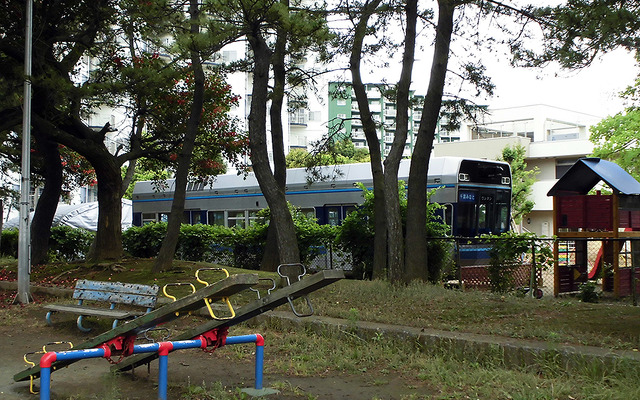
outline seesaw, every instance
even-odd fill
[[[234,318],[223,320],[210,320],[200,325],[175,336],[171,340],[188,340],[215,329],[236,325],[282,305],[289,303],[294,314],[301,316],[311,315],[312,311],[304,313],[294,307],[293,299],[305,298],[309,308],[311,304],[306,296],[310,293],[322,288],[344,278],[344,272],[340,270],[324,270],[301,279],[305,271],[300,264],[295,265],[302,267],[302,273],[285,275],[281,274],[286,280],[288,285],[254,301],[236,310]],[[126,371],[141,365],[149,363],[158,357],[157,353],[148,353],[128,357],[112,367],[112,371]]]
[[[196,311],[204,307],[210,308],[211,301],[215,299],[225,299],[258,283],[258,274],[240,274],[230,276],[198,290],[169,304],[163,306],[95,337],[74,347],[75,350],[92,348],[107,344],[114,353],[126,353],[127,348],[132,348],[136,337],[139,333],[163,323],[166,323],[190,312]],[[17,382],[40,377],[40,366],[34,366],[14,375],[13,379]],[[51,367],[51,372],[73,363],[78,360],[66,360],[54,362]]]

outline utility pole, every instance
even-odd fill
[[[31,256],[30,235],[29,201],[30,183],[30,148],[31,126],[31,104],[32,40],[33,0],[26,0],[25,33],[25,51],[24,72],[25,76],[24,87],[23,121],[22,126],[22,155],[21,176],[19,216],[20,220],[19,227],[18,260],[18,289],[16,301],[23,304],[29,303],[31,297],[30,292]]]

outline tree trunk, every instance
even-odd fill
[[[200,122],[204,100],[204,89],[205,77],[198,51],[192,50],[191,55],[192,66],[194,73],[194,91],[190,114],[186,129],[183,145],[179,156],[175,179],[174,196],[168,222],[167,231],[157,258],[153,266],[152,272],[157,273],[169,269],[173,260],[179,237],[180,227],[182,222],[186,197],[186,190],[192,155]],[[190,0],[191,32],[194,36],[199,33],[198,14],[198,0]]]
[[[353,45],[350,57],[350,69],[352,77],[352,84],[358,105],[361,119],[370,154],[374,197],[375,201],[374,206],[374,258],[372,278],[377,279],[385,278],[387,251],[386,213],[384,189],[384,175],[382,165],[382,156],[375,123],[372,118],[365,87],[362,81],[360,66],[361,62],[364,39],[367,33],[369,19],[380,3],[380,0],[375,0],[371,3],[366,5],[359,20],[354,33]]]
[[[113,157],[105,157],[100,161],[88,159],[94,168],[97,176],[98,218],[98,226],[94,244],[87,257],[89,261],[112,260],[121,258],[123,253],[122,240],[122,211],[121,192],[122,182],[121,171]]]
[[[57,143],[48,139],[34,131],[34,137],[36,140],[36,147],[44,159],[44,187],[36,206],[31,226],[31,261],[33,265],[41,264],[46,262],[52,225],[59,201],[63,179],[63,174],[60,154]]]
[[[251,154],[251,159],[255,174],[262,192],[270,208],[271,221],[275,222],[278,241],[278,250],[281,263],[295,263],[300,262],[300,257],[294,224],[286,202],[284,188],[280,186],[270,168],[267,150],[266,135],[266,106],[268,95],[268,86],[271,52],[260,32],[259,26],[254,26],[247,36],[250,45],[254,55],[253,87],[251,105],[249,116],[249,138]]]
[[[410,103],[409,99],[412,70],[414,59],[416,36],[417,6],[417,0],[408,0],[405,7],[406,15],[405,43],[401,75],[398,82],[396,94],[396,129],[392,147],[389,154],[385,159],[384,178],[385,185],[384,189],[385,197],[387,233],[388,241],[388,268],[390,281],[395,283],[404,281],[404,245],[398,186],[398,170],[403,154],[408,131],[408,119]]]
[[[428,255],[426,247],[426,228],[427,182],[428,166],[443,95],[453,24],[453,18],[455,6],[451,0],[440,0],[434,52],[429,84],[423,108],[422,117],[411,162],[408,186],[406,249],[406,271],[405,280],[410,281],[416,279],[424,279],[428,270]]]
[[[274,74],[274,86],[271,97],[270,116],[273,157],[274,163],[274,178],[280,189],[284,192],[286,185],[286,163],[284,143],[284,136],[282,120],[282,115],[286,77],[285,61],[287,37],[286,30],[280,26],[277,30],[277,37],[275,45],[275,49],[272,56],[272,62]],[[270,271],[276,271],[277,267],[280,263],[277,244],[277,229],[275,220],[271,218],[268,229],[266,245],[261,266],[261,270]],[[288,8],[289,7],[288,0],[282,0],[281,3]]]

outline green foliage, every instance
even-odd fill
[[[49,248],[48,257],[49,261],[72,261],[78,259],[84,258],[88,251],[96,233],[80,228],[74,228],[67,226],[56,226],[51,228],[51,236],[49,242]],[[18,252],[19,231],[16,229],[12,229],[2,231],[0,254],[17,258]]]
[[[315,217],[307,216],[298,209],[292,206],[292,214],[294,221],[300,254],[302,264],[307,265],[317,256],[325,252],[327,247],[334,241],[337,233],[338,227],[327,225],[319,225],[316,221]]]
[[[0,242],[0,254],[16,258],[18,257],[18,249],[19,233],[19,229],[13,229],[3,230]]]
[[[307,265],[317,256],[325,252],[327,247],[331,245],[336,236],[338,228],[328,225],[319,225],[316,221],[315,216],[306,215],[298,208],[289,203],[289,210],[292,216],[296,231],[297,241],[301,259],[301,263]],[[269,209],[263,209],[257,215],[262,218],[254,225],[254,228],[263,226],[266,232],[270,214]]]
[[[122,237],[124,250],[132,256],[137,257],[147,258],[156,256],[158,253],[167,230],[167,223],[163,222],[158,222],[156,223],[146,224],[140,227],[132,227],[123,232]]]
[[[176,254],[176,258],[184,260],[213,262],[241,268],[258,269],[263,255],[268,226],[269,210],[265,209],[258,213],[259,219],[253,224],[246,228],[229,228],[221,226],[197,224],[181,226]],[[316,256],[325,250],[323,244],[331,243],[335,235],[335,227],[318,225],[313,218],[305,215],[298,209],[291,207],[291,211],[294,219],[302,262],[307,264]],[[123,247],[131,256],[146,258],[157,256],[168,227],[166,223],[153,223],[138,227],[132,227],[123,232]]]
[[[513,289],[514,280],[513,273],[516,268],[524,263],[532,261],[533,253],[535,250],[535,258],[536,268],[541,269],[546,269],[551,265],[553,258],[550,247],[542,245],[538,245],[535,240],[536,236],[532,233],[519,234],[515,232],[510,231],[497,235],[482,235],[483,242],[490,246],[490,264],[487,268],[491,284],[491,291],[499,293],[503,293]]]
[[[341,249],[351,254],[353,271],[354,276],[358,278],[366,277],[370,277],[373,269],[374,239],[374,198],[373,191],[368,190],[361,182],[358,186],[363,192],[364,201],[362,205],[352,212],[344,219],[337,236],[336,241]]]
[[[638,143],[638,132],[640,132],[640,109],[636,108],[629,108],[622,112],[604,119],[590,128],[591,134],[590,139],[595,145],[593,155],[614,162],[637,179],[640,179],[640,167],[637,161],[640,156],[640,147]]]
[[[539,25],[544,31],[545,40],[543,50],[539,54],[519,48],[512,49],[515,59],[521,62],[525,62],[529,65],[541,66],[552,61],[557,61],[565,68],[579,68],[587,66],[596,58],[598,54],[608,52],[620,47],[625,48],[630,51],[636,51],[640,38],[640,5],[636,1],[614,0],[571,0],[556,7],[545,7],[534,9],[532,13],[538,21],[543,21]]]
[[[49,259],[60,261],[70,261],[84,258],[88,252],[96,233],[80,228],[74,228],[67,226],[57,226],[51,228],[51,232],[49,254]]]
[[[164,169],[148,169],[144,168],[145,163],[137,163],[135,172],[131,181],[124,194],[123,193],[123,198],[131,200],[136,181],[155,181],[157,182],[164,181],[169,178],[168,171]],[[123,179],[127,169],[125,166],[121,167]]]
[[[512,219],[519,224],[523,216],[529,213],[534,208],[535,203],[529,199],[532,190],[532,186],[536,179],[536,175],[540,172],[537,167],[527,170],[527,165],[525,161],[525,157],[526,149],[520,145],[512,147],[505,147],[502,151],[502,155],[501,159],[509,163],[511,167],[512,177]]]
[[[598,302],[600,296],[598,292],[596,291],[597,287],[596,283],[592,281],[587,281],[589,282],[582,283],[579,288],[579,298],[582,302],[589,303],[594,303]]]

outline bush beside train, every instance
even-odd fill
[[[430,200],[445,206],[443,220],[451,227],[450,234],[454,236],[469,237],[490,233],[497,234],[508,231],[510,219],[511,195],[511,173],[509,165],[503,162],[455,157],[436,157],[431,159],[429,166],[428,189],[437,189]],[[315,216],[320,224],[339,225],[348,214],[363,202],[362,190],[356,184],[361,183],[368,187],[372,187],[371,171],[368,163],[321,167],[321,175],[332,177],[327,180],[309,183],[306,170],[302,168],[287,170],[286,198],[289,202],[309,215]],[[267,203],[261,192],[254,174],[250,172],[247,176],[228,174],[217,176],[212,184],[193,183],[189,185],[185,203],[184,224],[203,224],[245,227],[251,224],[259,210],[267,207]],[[137,182],[133,192],[133,225],[137,226],[156,221],[166,221],[171,208],[174,180],[168,180],[164,186],[167,190],[157,190],[153,181]],[[410,160],[403,160],[400,165],[399,180],[408,181]]]

